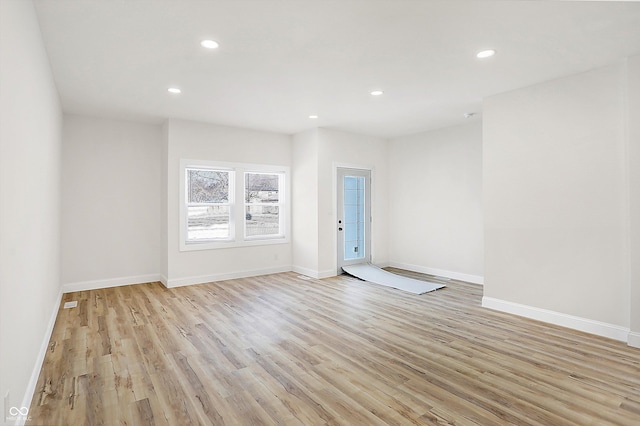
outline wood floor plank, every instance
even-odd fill
[[[623,343],[487,309],[481,308],[482,286],[453,280],[442,280],[448,287],[420,296],[342,276],[316,280],[290,272],[172,289],[153,283],[64,294],[30,409],[30,425],[245,425],[254,424],[267,425],[475,425],[512,424],[535,425],[640,425],[640,351]],[[432,276],[389,268],[392,272],[418,279],[439,280]],[[62,302],[78,300],[78,308],[62,309]]]

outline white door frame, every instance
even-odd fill
[[[370,262],[372,257],[371,254],[371,235],[372,179],[373,170],[369,168],[347,165],[335,165],[335,192],[336,214],[335,219],[336,239],[336,271],[338,275],[342,273],[342,266],[353,264]],[[363,177],[365,185],[364,190],[364,232],[363,239],[364,256],[353,259],[345,259],[344,253],[345,243],[345,235],[344,198],[344,176],[352,176]]]

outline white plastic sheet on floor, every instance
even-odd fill
[[[348,274],[366,281],[382,285],[417,294],[421,294],[433,291],[445,287],[444,284],[435,283],[423,281],[401,276],[381,269],[369,263],[364,263],[360,264],[352,265],[341,267]]]

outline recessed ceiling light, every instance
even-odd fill
[[[380,90],[373,90],[375,91],[371,91],[370,94],[374,96],[379,96],[383,94],[384,92]]]
[[[312,119],[317,119],[318,117],[318,115],[309,115],[309,118]]]
[[[202,40],[200,44],[201,44],[202,47],[209,49],[215,49],[219,47],[219,45],[216,41],[206,39],[208,40]]]
[[[492,49],[487,49],[489,50],[485,50],[478,52],[476,56],[481,59],[488,58],[493,56],[496,54],[496,50]]]
[[[168,87],[168,92],[169,92],[173,94],[179,94],[181,93],[181,89],[174,87],[170,87],[169,89]]]

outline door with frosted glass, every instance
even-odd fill
[[[371,258],[370,249],[370,225],[371,221],[370,206],[370,194],[371,174],[369,170],[338,168],[337,179],[338,186],[337,191],[338,196],[337,205],[337,237],[338,255],[337,264],[338,274],[342,273],[342,266],[369,262]]]

